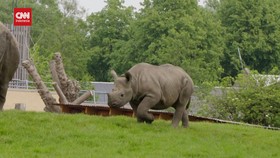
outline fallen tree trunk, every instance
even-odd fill
[[[38,90],[39,95],[40,93],[41,98],[43,101],[45,105],[45,106],[44,110],[48,112],[61,112],[61,111],[60,107],[53,105],[57,103],[54,97],[53,97],[44,83],[45,82],[42,82],[41,78],[36,69],[36,68],[33,63],[29,60],[26,60],[22,62],[23,67],[27,70],[30,75],[35,83],[36,83],[36,87]]]
[[[58,79],[58,75],[56,69],[56,64],[54,60],[51,60],[49,64],[51,72],[51,74],[53,82],[56,82],[57,83],[59,87],[61,87],[59,77]]]
[[[67,99],[60,88],[56,82],[55,82],[52,84],[56,91],[59,97],[59,102],[63,104],[68,104],[68,100]]]
[[[92,95],[91,91],[88,91],[86,92],[78,98],[71,103],[72,104],[80,104],[86,100],[91,96],[92,96]]]

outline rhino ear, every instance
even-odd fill
[[[114,80],[116,80],[118,77],[117,73],[113,70],[111,70],[111,75],[112,75]]]
[[[130,82],[132,78],[132,76],[130,72],[126,72],[125,75],[127,82]]]

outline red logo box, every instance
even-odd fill
[[[32,8],[14,8],[14,26],[31,26],[32,24]]]

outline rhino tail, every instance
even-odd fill
[[[191,97],[190,97],[187,104],[186,109],[188,109],[190,105],[191,101]]]

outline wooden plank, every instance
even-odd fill
[[[64,105],[60,105],[61,109],[63,113],[70,113],[70,108],[68,106]]]
[[[132,117],[134,116],[133,111],[131,109],[119,108],[109,108],[109,115],[111,116],[118,115],[122,115]]]

